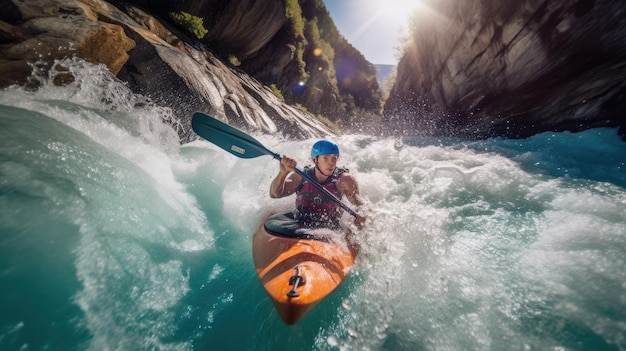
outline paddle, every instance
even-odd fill
[[[252,137],[212,117],[200,112],[195,112],[192,118],[192,128],[198,135],[237,157],[244,158],[253,158],[264,155],[268,155],[280,161],[282,156],[268,149],[258,141]],[[349,207],[315,180],[299,169],[295,167],[295,172],[302,177],[307,180],[324,194],[353,216],[357,218],[357,213]]]

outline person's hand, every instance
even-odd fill
[[[357,227],[359,229],[363,229],[364,226],[367,218],[366,216],[359,215],[358,214],[354,220],[354,223]]]
[[[280,162],[280,168],[281,172],[285,172],[286,173],[294,171],[297,164],[297,162],[293,159],[292,159],[287,156],[283,155]]]

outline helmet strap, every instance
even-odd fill
[[[326,175],[325,173],[321,172],[323,171],[319,168],[318,164],[317,159],[319,156],[318,156],[312,161],[314,161],[315,167],[323,176],[327,177],[330,175]]]

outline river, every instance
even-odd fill
[[[270,200],[267,189],[279,166],[270,156],[241,160],[202,140],[180,146],[170,109],[133,94],[102,67],[74,61],[72,68],[78,80],[68,86],[56,87],[46,81],[36,93],[12,86],[0,93],[0,350],[626,350],[626,145],[613,129],[594,129],[579,133],[543,133],[524,140],[491,139],[480,141],[420,137],[397,139],[365,135],[345,135],[335,138],[343,154],[338,162],[356,176],[367,208],[368,224],[357,236],[362,249],[353,270],[341,287],[295,326],[284,326],[260,285],[252,263],[251,237],[267,212],[291,208],[294,198]],[[306,166],[312,140],[292,141],[268,135],[253,135],[273,151],[290,155]]]

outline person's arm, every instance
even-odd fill
[[[294,193],[301,181],[301,177],[295,173],[296,161],[286,156],[281,157],[279,172],[272,182],[270,186],[269,194],[271,198],[279,198],[287,196]]]
[[[342,194],[346,196],[349,201],[357,207],[357,215],[354,220],[354,224],[361,230],[367,218],[367,217],[359,213],[359,211],[364,203],[360,195],[357,181],[352,175],[345,173],[341,175],[341,176],[337,184],[338,189]]]

